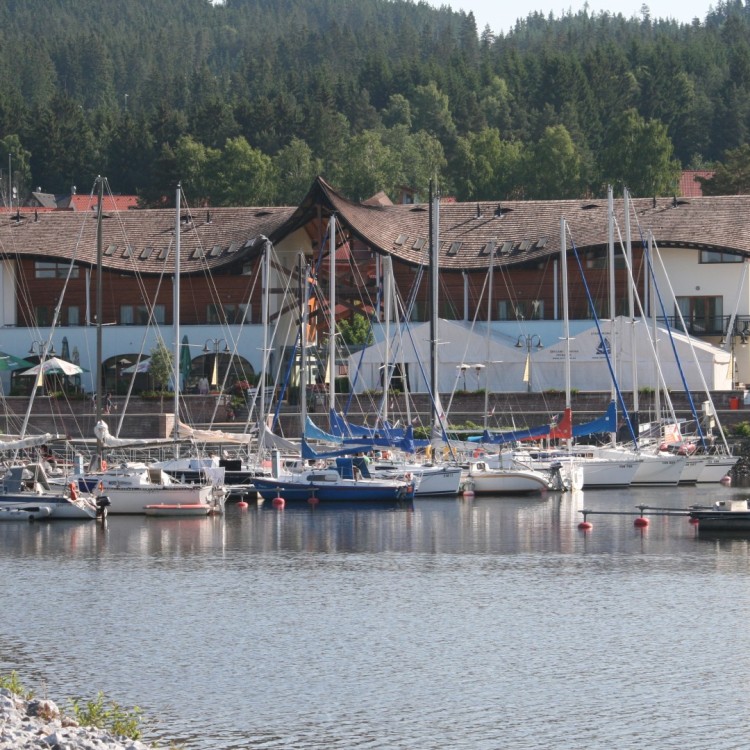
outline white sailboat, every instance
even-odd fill
[[[211,483],[188,484],[175,480],[159,467],[128,463],[115,467],[104,469],[104,463],[101,459],[106,448],[121,447],[134,447],[154,441],[126,440],[111,437],[106,424],[101,418],[101,377],[97,374],[98,387],[96,432],[98,451],[98,471],[93,471],[79,478],[79,484],[87,488],[95,486],[100,494],[109,500],[108,513],[113,514],[146,514],[148,507],[168,511],[178,505],[203,506],[207,513],[223,513],[226,492],[223,483],[223,474],[219,468],[215,474]],[[179,372],[180,270],[180,216],[182,192],[179,183],[176,190],[174,293],[174,344],[173,363],[175,430],[175,452],[179,450],[177,429],[179,422]],[[99,265],[101,270],[101,208],[103,200],[103,181],[100,177],[97,246]],[[102,314],[97,309],[98,337],[101,332]],[[101,362],[101,346],[98,338],[98,361]],[[101,301],[97,295],[97,307]]]

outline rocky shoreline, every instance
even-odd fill
[[[115,736],[107,730],[91,727],[80,726],[76,720],[62,713],[55,703],[49,699],[37,700],[26,700],[5,688],[0,688],[0,750],[24,750],[28,748],[42,748],[46,750],[151,750],[150,746],[138,740]]]

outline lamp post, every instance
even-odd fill
[[[730,371],[731,389],[734,390],[737,384],[737,367],[735,351],[736,349],[736,339],[740,337],[740,344],[742,348],[746,348],[750,339],[750,323],[746,322],[742,331],[737,330],[737,325],[733,326],[731,330],[729,328],[724,337],[719,344],[721,347],[725,347],[728,341],[730,345]]]
[[[44,395],[44,364],[47,359],[55,354],[53,343],[39,340],[33,340],[29,350],[29,355],[37,355],[39,358],[39,371],[36,384],[42,391],[42,395]]]
[[[205,341],[203,351],[204,355],[207,355],[213,351],[214,357],[210,385],[214,387],[218,386],[218,362],[219,354],[230,354],[229,345],[225,339],[218,339],[210,338]],[[224,349],[220,352],[221,344],[224,344]]]
[[[466,371],[469,369],[470,365],[463,363],[459,365],[458,364],[457,369],[459,370],[463,380],[463,391],[466,392]]]
[[[538,350],[543,348],[543,344],[538,334],[522,334],[517,337],[516,348],[526,348],[526,361],[523,381],[527,382],[527,391],[532,392],[531,352],[533,347]]]

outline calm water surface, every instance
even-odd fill
[[[580,508],[630,510],[639,502],[678,507],[746,492],[716,486],[706,489],[591,492],[522,499],[423,500],[401,509],[229,509],[224,518],[187,519],[110,518],[106,530],[93,523],[0,523],[0,673],[18,669],[24,683],[62,703],[69,696],[92,697],[100,690],[123,705],[139,705],[147,718],[146,740],[184,743],[185,748],[399,749],[734,748],[747,746],[746,708],[750,668],[750,541],[741,537],[704,538],[683,518],[654,518],[645,532],[634,528],[632,516],[592,516],[593,531],[579,532]]]

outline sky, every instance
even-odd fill
[[[641,6],[648,5],[652,19],[663,18],[670,18],[680,22],[690,23],[696,17],[703,21],[711,6],[716,4],[714,0],[591,0],[518,0],[506,3],[502,0],[429,0],[430,4],[437,7],[449,6],[456,11],[473,12],[480,33],[488,24],[493,32],[508,32],[514,25],[516,20],[525,18],[528,14],[536,11],[543,12],[546,17],[551,11],[556,18],[567,12],[577,12],[587,5],[591,13],[605,12],[620,13],[627,18],[640,15]]]

